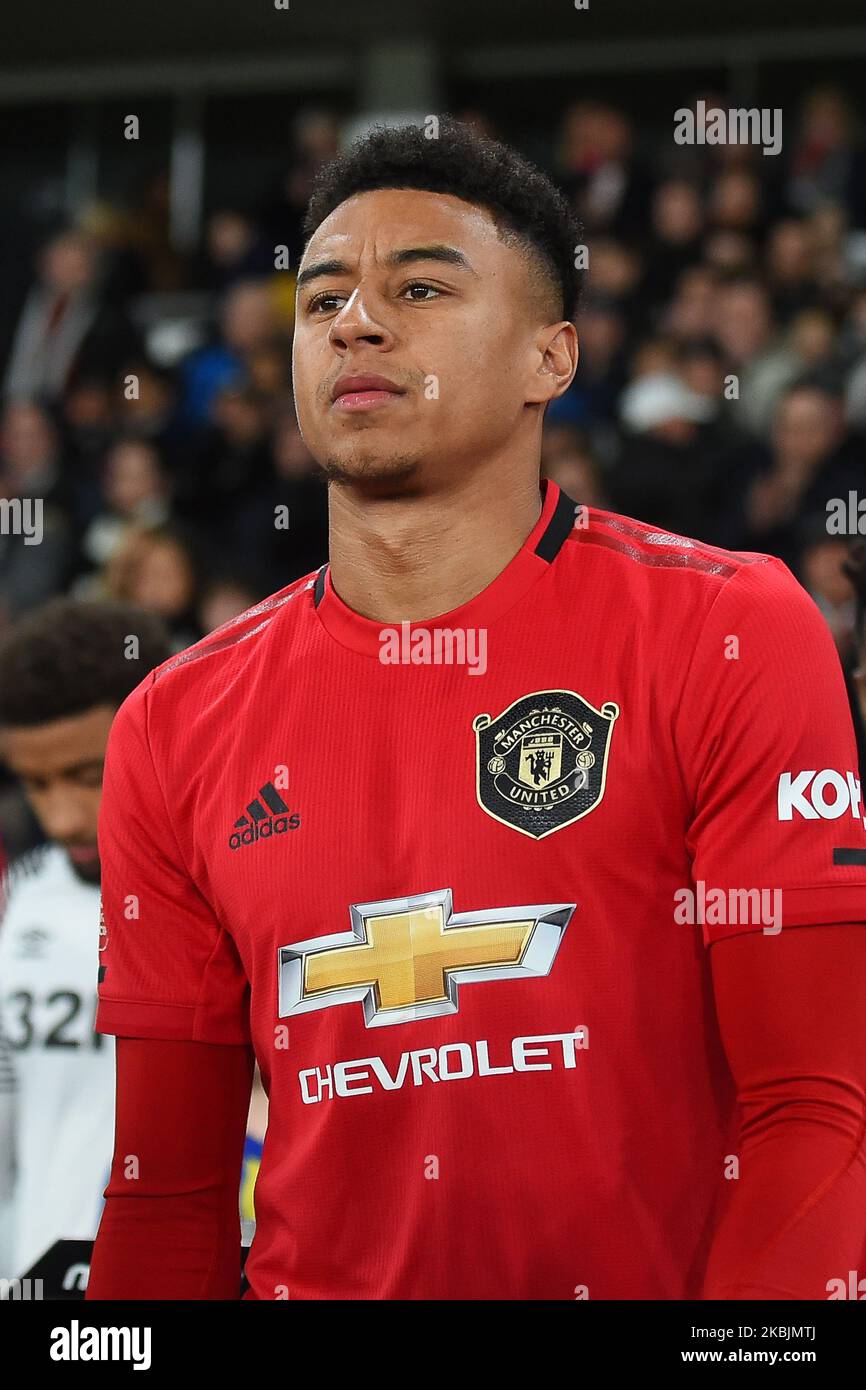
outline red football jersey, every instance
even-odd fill
[[[254,1044],[271,1108],[255,1197],[257,1230],[246,1268],[252,1298],[697,1298],[736,1122],[733,1086],[715,1020],[707,945],[729,933],[763,931],[770,952],[780,928],[866,919],[866,845],[853,733],[839,660],[818,609],[777,559],[723,551],[573,502],[547,483],[541,519],[509,566],[478,597],[442,618],[389,629],[351,612],[333,590],[327,569],[274,595],[153,672],[124,703],[111,729],[100,830],[107,946],[98,1017],[100,1030],[129,1036]]]

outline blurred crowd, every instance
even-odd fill
[[[547,414],[544,466],[574,496],[720,545],[774,552],[790,564],[824,611],[844,655],[852,643],[856,593],[845,567],[850,538],[827,532],[826,503],[859,487],[866,413],[866,151],[859,111],[841,89],[812,90],[785,117],[783,152],[768,158],[757,145],[676,145],[673,112],[668,128],[640,129],[625,111],[596,101],[577,101],[551,123],[545,165],[577,207],[585,226],[589,275],[580,320],[581,359],[575,385]],[[34,251],[33,277],[0,365],[0,498],[43,497],[43,543],[0,534],[0,626],[58,592],[129,599],[162,614],[179,649],[256,600],[321,564],[326,550],[326,495],[294,420],[290,372],[294,273],[275,269],[275,247],[285,247],[292,268],[302,252],[300,224],[315,170],[341,146],[341,121],[326,110],[310,110],[297,117],[284,168],[253,205],[221,205],[207,215],[200,252],[183,257],[170,243],[166,178],[155,178],[137,206],[91,205]],[[474,110],[462,118],[519,144],[519,136]],[[723,94],[701,93],[708,108],[729,106]],[[288,527],[273,524],[279,506],[288,507]]]
[[[672,530],[732,548],[770,552],[788,562],[822,608],[844,655],[850,645],[856,607],[854,586],[845,571],[850,538],[828,532],[827,500],[845,498],[862,483],[866,419],[866,151],[856,113],[840,90],[811,91],[797,112],[787,112],[782,154],[772,158],[747,145],[677,147],[667,138],[647,150],[629,121],[619,111],[582,105],[567,113],[557,151],[559,174],[583,214],[589,249],[589,282],[580,322],[581,361],[575,388],[551,415],[545,462],[575,493]],[[707,107],[728,107],[724,98],[709,96]]]

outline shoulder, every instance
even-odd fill
[[[585,545],[601,547],[623,558],[624,567],[637,566],[652,569],[675,569],[693,573],[728,578],[742,569],[776,563],[771,556],[756,552],[741,552],[724,549],[694,538],[668,531],[643,521],[594,507],[583,507],[572,538]]]
[[[15,892],[20,892],[26,885],[42,880],[56,868],[58,857],[62,852],[57,845],[45,843],[18,856],[10,862],[3,877],[3,883],[8,898]]]
[[[116,725],[124,726],[137,719],[147,722],[153,711],[159,711],[161,716],[175,721],[191,701],[198,709],[218,701],[222,702],[234,683],[243,689],[244,678],[266,650],[270,650],[278,629],[281,653],[290,645],[293,635],[301,629],[313,610],[312,592],[318,571],[296,581],[259,602],[153,669],[124,701],[115,720]]]
[[[285,627],[301,623],[306,612],[302,599],[305,594],[309,596],[315,584],[318,571],[296,581],[259,602],[214,630],[198,642],[171,657],[151,672],[151,682],[155,685],[194,663],[215,658],[223,665],[245,660],[270,634],[272,628],[278,621],[283,631]]]
[[[0,917],[8,925],[9,918],[19,906],[26,905],[32,896],[38,898],[43,894],[48,883],[62,873],[64,854],[58,845],[47,843],[19,855],[9,863],[0,881]]]
[[[776,557],[759,552],[727,550],[685,535],[680,535],[627,516],[592,507],[582,507],[566,548],[574,561],[592,556],[600,563],[603,559],[607,578],[627,590],[644,589],[668,600],[672,593],[694,600],[697,608],[709,610],[722,595],[731,601],[814,605],[786,565]]]

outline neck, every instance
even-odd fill
[[[499,472],[494,481],[487,471],[469,472],[436,492],[386,499],[365,497],[358,489],[332,483],[329,494],[330,552],[331,580],[338,595],[355,613],[381,623],[423,621],[448,612],[471,600],[502,572],[517,553],[541,516],[541,501],[537,471],[527,472],[525,460],[521,467]]]

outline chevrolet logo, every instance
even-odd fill
[[[457,1013],[459,984],[548,975],[576,904],[525,906],[453,914],[451,889],[439,892],[350,906],[351,930],[282,946],[278,952],[279,1014],[281,1018],[347,1003],[362,1002],[367,1027],[385,1026]]]

